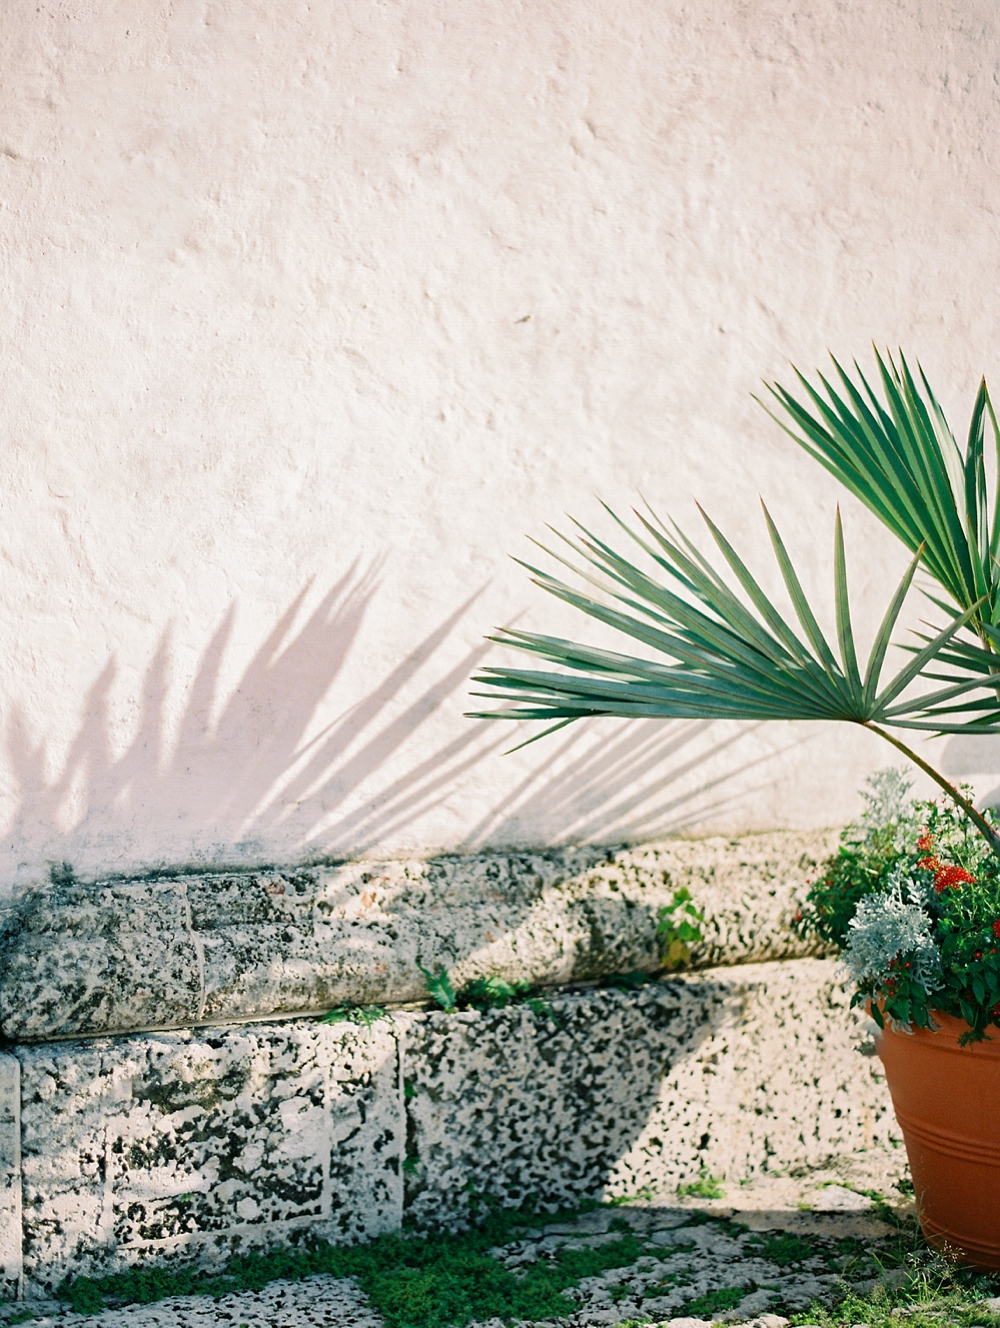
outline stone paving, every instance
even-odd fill
[[[568,1318],[546,1321],[547,1328],[604,1328],[638,1319],[675,1328],[702,1328],[710,1323],[751,1324],[758,1328],[784,1328],[790,1314],[805,1311],[813,1301],[832,1303],[848,1286],[870,1291],[879,1266],[869,1260],[896,1235],[891,1218],[912,1216],[903,1150],[874,1150],[832,1160],[826,1167],[796,1175],[765,1175],[748,1184],[726,1187],[722,1198],[656,1196],[589,1212],[569,1222],[553,1223],[493,1251],[494,1256],[513,1269],[553,1256],[557,1251],[595,1249],[625,1241],[640,1252],[629,1263],[583,1279],[566,1293],[580,1308]],[[234,1293],[221,1298],[177,1297],[149,1306],[125,1306],[88,1317],[72,1313],[55,1301],[0,1306],[0,1326],[28,1321],[65,1328],[205,1328],[216,1324],[234,1328],[380,1328],[382,1321],[351,1281],[320,1275],[298,1282],[273,1282],[259,1292]],[[499,1319],[469,1328],[505,1328]]]

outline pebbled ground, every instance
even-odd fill
[[[822,1169],[781,1176],[767,1175],[745,1185],[725,1188],[722,1198],[657,1196],[599,1210],[531,1232],[493,1251],[495,1258],[515,1269],[566,1251],[596,1250],[617,1245],[634,1256],[625,1264],[583,1279],[566,1293],[580,1307],[570,1317],[545,1321],[549,1328],[607,1328],[637,1319],[678,1328],[700,1328],[713,1322],[754,1324],[756,1328],[782,1328],[791,1314],[804,1312],[814,1301],[829,1304],[842,1296],[846,1286],[868,1290],[880,1268],[873,1258],[898,1245],[912,1218],[903,1151],[873,1151],[836,1159]],[[125,1306],[92,1316],[75,1315],[56,1302],[36,1301],[0,1306],[0,1326],[32,1321],[41,1328],[207,1328],[211,1325],[244,1328],[381,1328],[382,1319],[367,1306],[364,1295],[348,1280],[319,1276],[296,1282],[273,1282],[259,1292],[234,1293],[215,1300],[205,1297],[175,1297],[150,1306]],[[505,1328],[498,1319],[469,1328]]]

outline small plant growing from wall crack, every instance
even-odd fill
[[[445,968],[441,965],[436,975],[421,965],[417,965],[424,977],[428,994],[444,1013],[452,1013],[457,1009],[455,989]]]
[[[371,1006],[363,1006],[343,1005],[335,1007],[327,1012],[318,1019],[319,1024],[334,1025],[345,1022],[350,1022],[362,1027],[370,1029],[377,1020],[388,1017],[384,1007],[375,1005]]]
[[[444,1013],[453,1013],[459,1010],[474,1009],[482,1011],[501,1010],[513,1004],[525,1004],[538,1018],[545,1018],[559,1025],[560,1021],[551,1006],[532,984],[524,981],[509,982],[497,976],[473,978],[456,991],[450,976],[443,966],[434,974],[421,966],[429,997]]]
[[[689,1183],[678,1185],[677,1194],[683,1197],[695,1197],[709,1199],[720,1199],[725,1196],[721,1179],[711,1174],[703,1167],[697,1180]]]
[[[456,997],[456,1001],[459,1007],[484,1010],[503,1009],[512,1003],[528,996],[532,989],[531,984],[521,981],[510,983],[496,976],[473,978],[461,988]]]
[[[705,921],[704,910],[697,908],[687,887],[682,887],[674,892],[672,903],[661,907],[658,913],[657,933],[661,946],[661,956],[664,967],[671,971],[689,962],[691,957],[690,947],[705,940],[701,928]]]
[[[636,991],[641,990],[651,982],[650,974],[640,970],[630,970],[630,971],[608,975],[601,979],[600,986],[623,991]]]

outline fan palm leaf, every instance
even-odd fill
[[[891,637],[926,546],[918,541],[911,562],[889,603],[862,673],[852,628],[842,525],[838,509],[834,533],[834,601],[837,637],[835,649],[821,630],[775,524],[763,508],[772,546],[797,622],[797,628],[775,606],[721,531],[702,513],[735,588],[678,528],[638,513],[638,529],[615,519],[667,580],[650,574],[580,525],[574,538],[559,536],[575,553],[575,559],[550,555],[602,593],[599,598],[529,564],[523,564],[541,588],[655,653],[659,659],[633,656],[536,633],[507,628],[491,639],[534,656],[538,668],[485,667],[474,681],[489,690],[474,693],[499,703],[499,708],[474,711],[472,717],[549,722],[541,736],[580,718],[599,716],[759,720],[837,720],[865,726],[900,749],[960,803],[999,854],[1000,840],[984,818],[935,770],[881,726],[941,733],[963,732],[1000,733],[1000,662],[972,636],[958,634],[984,610],[982,598],[953,613],[944,629],[924,635],[905,666],[886,682],[881,679]],[[911,682],[930,676],[945,686],[907,696]]]
[[[793,366],[805,399],[798,398],[778,384],[766,384],[782,415],[761,404],[789,436],[836,477],[914,552],[922,547],[921,562],[961,613],[975,605],[971,621],[985,648],[992,652],[996,642],[985,629],[1000,626],[1000,523],[996,488],[990,498],[985,459],[987,421],[1000,459],[1000,430],[984,378],[977,392],[964,457],[920,365],[915,377],[903,355],[882,357],[876,349],[875,355],[883,397],[878,394],[855,362],[857,384],[834,358],[837,386],[821,374],[819,391]]]

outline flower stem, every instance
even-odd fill
[[[996,856],[1000,859],[1000,835],[970,801],[964,797],[954,785],[903,743],[887,732],[870,721],[865,721],[862,725],[890,743],[922,770],[961,808],[977,828]]]

